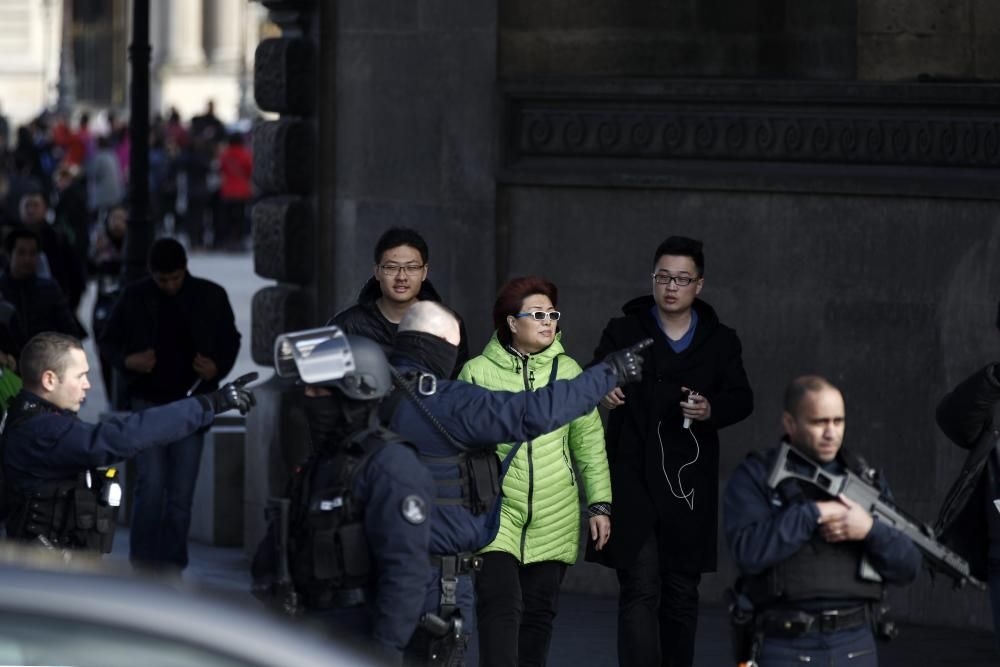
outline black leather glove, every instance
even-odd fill
[[[256,402],[253,393],[243,386],[254,381],[259,377],[258,372],[252,372],[242,376],[213,392],[199,396],[199,399],[204,399],[216,415],[231,409],[236,409],[244,416]]]
[[[632,346],[609,354],[604,361],[615,371],[617,378],[617,386],[622,386],[629,383],[641,380],[642,375],[641,371],[643,359],[638,353],[653,344],[653,338],[647,338]]]

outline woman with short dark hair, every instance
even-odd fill
[[[579,548],[580,504],[574,460],[578,469],[589,510],[589,533],[600,550],[610,537],[611,487],[601,422],[596,409],[554,431],[524,443],[498,444],[498,455],[505,460],[511,456],[509,470],[504,478],[500,525],[496,538],[482,550],[484,564],[476,579],[480,666],[545,665],[560,587],[567,566],[575,562]],[[550,282],[537,277],[515,278],[501,288],[492,313],[496,331],[481,355],[467,362],[458,378],[494,390],[531,391],[558,379],[569,379],[581,373],[581,367],[565,353],[561,341],[557,288]]]

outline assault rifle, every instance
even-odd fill
[[[783,443],[768,481],[768,486],[775,490],[785,479],[793,479],[813,485],[832,497],[842,494],[860,506],[880,521],[898,530],[908,537],[923,554],[928,565],[952,578],[956,589],[968,584],[985,591],[986,586],[971,575],[969,563],[956,553],[936,540],[936,536],[929,526],[909,516],[881,497],[881,491],[874,483],[874,470],[866,479],[849,470],[842,475],[831,474],[823,470],[819,464],[787,443]]]
[[[254,578],[252,593],[272,609],[291,616],[297,616],[302,610],[300,600],[290,573],[289,558],[289,540],[290,498],[272,498],[268,500],[265,510],[265,515],[269,525],[268,532],[259,548],[252,567]],[[258,561],[262,563],[261,568],[263,572],[257,575]]]

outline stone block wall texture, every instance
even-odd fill
[[[755,412],[748,420],[722,432],[722,482],[751,449],[774,446],[781,434],[781,395],[788,380],[803,373],[822,373],[845,391],[848,421],[846,441],[884,471],[900,506],[921,519],[932,521],[965,456],[939,432],[933,420],[936,403],[957,381],[998,357],[1000,338],[994,324],[1000,288],[1000,202],[778,193],[509,187],[500,190],[501,223],[513,243],[532,252],[512,252],[500,270],[502,278],[540,273],[559,286],[562,336],[569,355],[587,364],[605,324],[628,299],[649,292],[653,250],[667,235],[683,234],[704,240],[706,256],[705,285],[702,296],[741,337],[745,365],[755,392]],[[947,581],[922,574],[916,585],[891,591],[896,615],[926,623],[990,627],[987,595],[973,591],[952,592]],[[704,579],[702,599],[717,604],[736,573],[723,545],[719,573]],[[579,590],[614,591],[613,573],[588,565],[567,580]]]
[[[617,0],[585,0],[576,3],[563,0],[508,0],[500,4],[500,77],[511,79],[529,76],[653,77],[750,77],[848,79],[854,77],[856,44],[856,0],[639,0],[623,3]]]
[[[315,324],[317,271],[322,255],[316,248],[315,185],[317,181],[317,135],[315,113],[318,79],[315,54],[318,10],[315,3],[307,0],[264,0],[274,22],[279,26],[282,36],[263,40],[255,50],[254,79],[255,99],[262,110],[279,114],[277,119],[259,121],[253,128],[254,185],[259,197],[252,208],[254,267],[257,274],[278,282],[258,291],[253,297],[251,348],[254,362],[267,366],[273,365],[273,342],[279,333],[311,327]],[[256,393],[258,406],[249,417],[246,444],[245,494],[243,500],[245,551],[251,555],[265,532],[264,510],[269,497],[283,494],[289,470],[307,454],[308,441],[296,400],[273,376],[260,385]]]
[[[991,0],[871,0],[858,3],[858,78],[866,80],[910,80],[920,77],[947,80],[970,80],[997,81],[1000,76],[1000,4]]]
[[[332,232],[327,247],[331,258],[321,280],[320,315],[327,317],[354,302],[360,287],[373,270],[372,250],[378,237],[390,226],[412,226],[424,235],[430,247],[430,279],[445,301],[469,320],[484,321],[493,301],[493,255],[496,146],[496,4],[482,0],[395,0],[375,3],[325,3],[323,61],[331,64],[325,76],[320,106],[324,113],[321,143],[323,186],[319,192],[319,217]]]

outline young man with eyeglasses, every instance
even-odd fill
[[[641,382],[613,390],[601,402],[610,412],[606,437],[614,503],[614,536],[599,554],[588,552],[588,558],[616,568],[620,586],[618,629],[619,664],[631,667],[690,667],[693,663],[701,573],[716,570],[718,506],[719,429],[744,420],[753,410],[753,395],[741,360],[741,344],[734,330],[722,324],[712,306],[698,298],[704,286],[704,257],[701,241],[673,235],[656,248],[650,284],[653,293],[633,299],[623,306],[624,316],[610,320],[593,357],[599,361],[612,351],[651,337],[655,343],[644,352],[647,370]]]
[[[338,313],[328,321],[327,325],[336,325],[348,334],[364,336],[378,342],[388,354],[391,350],[399,323],[412,305],[423,300],[441,302],[441,298],[427,277],[429,268],[429,251],[425,239],[414,229],[394,227],[386,230],[375,245],[373,275],[360,290],[357,303]],[[463,322],[459,316],[460,332],[459,353],[455,368],[456,375],[469,358],[466,333]]]

